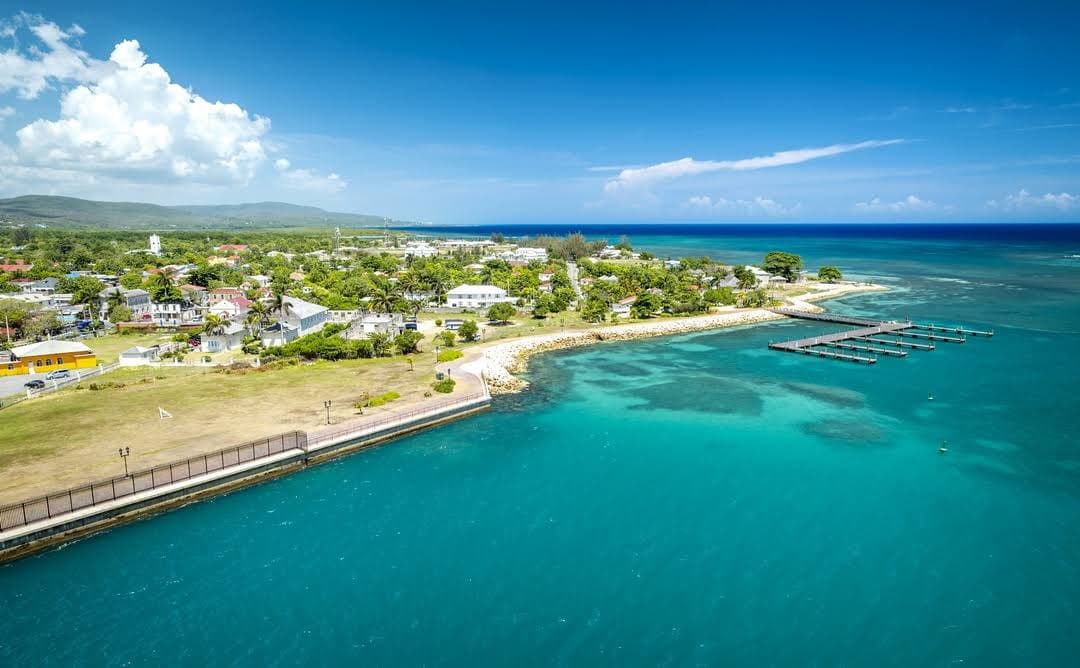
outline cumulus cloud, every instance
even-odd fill
[[[683,205],[683,210],[688,213],[702,215],[740,215],[780,217],[799,214],[802,208],[801,203],[791,206],[787,206],[769,198],[758,196],[751,199],[736,199],[732,200],[721,197],[713,198],[707,195],[697,195],[689,198]]]
[[[253,116],[235,103],[212,102],[171,81],[167,72],[157,63],[149,63],[137,40],[125,40],[116,45],[103,72],[94,82],[77,86],[63,95],[58,120],[37,120],[17,131],[19,157],[24,164],[117,173],[138,179],[159,180],[178,179],[214,183],[247,183],[265,158],[264,137],[271,127],[269,119]]]
[[[853,208],[859,213],[917,213],[928,212],[936,210],[937,206],[933,201],[921,199],[914,195],[909,195],[905,198],[894,202],[885,202],[876,197],[868,201],[856,203]]]
[[[55,119],[39,118],[15,132],[16,142],[10,149],[15,159],[4,161],[7,181],[33,173],[40,179],[67,180],[76,172],[118,182],[244,185],[252,181],[276,146],[267,138],[272,122],[231,102],[211,101],[175,82],[161,65],[150,60],[136,39],[117,42],[107,61],[97,61],[77,46],[77,38],[86,32],[76,24],[65,30],[39,17],[22,14],[0,25],[0,39],[10,38],[15,46],[0,53],[0,92],[13,91],[22,98],[33,98],[52,85],[71,86],[60,95],[60,109]],[[346,184],[338,175],[321,176],[310,170],[293,169],[288,159],[280,158],[274,163],[281,181],[291,187],[327,192],[339,191]],[[37,42],[20,51],[16,37],[25,31]],[[15,110],[0,108],[0,122]]]
[[[0,40],[11,42],[6,49],[0,50],[0,93],[14,91],[20,98],[29,100],[37,97],[51,85],[62,82],[88,82],[96,79],[103,63],[92,58],[78,46],[77,39],[86,33],[79,25],[73,25],[65,31],[54,23],[46,21],[41,17],[23,12],[8,20],[0,22]],[[17,39],[21,32],[30,32],[39,44],[32,47],[27,54],[19,50]]]
[[[1080,207],[1080,195],[1076,195],[1065,192],[1055,194],[1049,192],[1040,196],[1031,194],[1025,189],[1021,189],[1016,193],[1007,195],[1002,201],[992,200],[987,201],[987,206],[992,209],[997,209],[1005,211],[1012,211],[1024,209],[1054,208],[1063,211]]]
[[[604,192],[610,194],[647,187],[654,184],[682,177],[727,170],[738,171],[763,169],[794,164],[855,151],[903,143],[904,139],[872,140],[851,144],[838,144],[822,147],[781,151],[769,155],[735,160],[696,160],[692,157],[636,168],[627,168],[605,183]]]
[[[4,106],[0,108],[0,127],[2,127],[6,119],[12,117],[15,113],[15,109],[10,106]]]

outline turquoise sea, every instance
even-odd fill
[[[815,227],[787,234],[777,228],[629,228],[633,243],[664,255],[707,254],[727,261],[752,261],[774,247],[801,253],[811,266],[835,262],[848,274],[890,284],[894,290],[829,302],[834,311],[990,328],[998,335],[866,367],[767,351],[767,342],[832,330],[827,326],[795,322],[563,351],[533,358],[530,392],[497,400],[492,412],[275,481],[116,529],[0,568],[0,665],[416,665],[1075,666],[1080,652],[1080,344],[1080,228],[969,227],[962,229]]]

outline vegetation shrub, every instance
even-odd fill
[[[460,350],[454,349],[447,349],[445,350],[440,350],[437,360],[441,363],[451,362],[464,356]]]
[[[431,385],[436,392],[448,394],[452,393],[457,382],[451,378],[444,378],[443,380],[437,381]]]

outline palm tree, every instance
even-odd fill
[[[370,305],[376,310],[384,310],[388,314],[392,313],[395,304],[399,298],[396,288],[390,283],[380,281],[374,285],[374,288],[370,297]]]
[[[218,335],[224,333],[226,327],[227,321],[215,314],[211,313],[206,316],[203,332],[209,335]]]
[[[268,323],[269,319],[270,310],[264,302],[256,300],[251,305],[249,308],[249,315],[248,317],[251,322],[261,325]]]
[[[270,312],[278,314],[279,319],[286,317],[291,308],[286,300],[286,297],[283,292],[275,292],[270,307]]]
[[[158,302],[179,299],[180,294],[176,287],[175,274],[175,270],[171,268],[163,268],[149,280],[153,299]]]

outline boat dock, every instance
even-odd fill
[[[936,343],[964,344],[967,336],[993,337],[993,331],[974,330],[961,327],[944,327],[933,324],[922,324],[909,321],[881,321],[858,317],[825,313],[813,313],[787,308],[771,309],[778,314],[796,318],[827,323],[855,326],[853,329],[785,342],[770,342],[769,349],[796,353],[829,359],[876,365],[879,356],[902,358],[907,357],[910,351],[930,352],[936,349]]]

